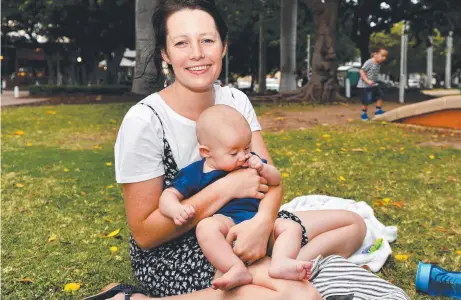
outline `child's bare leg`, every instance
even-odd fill
[[[378,99],[377,102],[376,106],[378,107],[382,107],[383,103],[383,100],[382,99]]]
[[[215,216],[204,219],[197,225],[196,234],[199,244],[204,254],[212,265],[216,267],[218,271],[224,273],[220,278],[214,279],[211,286],[215,289],[228,290],[241,285],[251,284],[252,280],[252,277],[245,265],[234,253],[231,245],[226,241],[226,237],[229,230],[234,224],[233,220],[221,215],[215,215]]]
[[[272,259],[269,271],[269,275],[274,278],[293,280],[298,280],[309,279],[311,272],[311,263],[307,261],[300,261],[296,259],[301,248],[302,232],[301,226],[294,221],[286,219],[278,218],[275,223],[270,242],[272,246]]]

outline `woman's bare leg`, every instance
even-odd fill
[[[268,274],[268,270],[270,263],[270,257],[265,257],[248,268],[253,276],[253,284],[238,287],[229,291],[214,290],[210,288],[189,294],[167,297],[160,299],[173,300],[200,300],[204,299],[211,300],[231,300],[250,299],[285,300],[322,300],[321,296],[312,284],[307,281],[296,281],[276,279],[271,278]],[[139,300],[154,299],[140,294],[135,294],[130,298],[134,300]],[[113,300],[124,300],[124,295],[120,293],[113,298]]]
[[[364,239],[366,232],[366,226],[363,218],[353,212],[342,210],[319,210],[315,211],[307,211],[295,213],[301,220],[306,228],[309,241],[310,242],[301,249],[297,259],[302,260],[311,260],[320,255],[326,256],[335,254],[340,255],[346,258],[350,257],[361,245]]]

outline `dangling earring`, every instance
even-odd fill
[[[164,83],[164,87],[167,87],[168,86],[169,70],[167,62],[163,61],[162,62],[162,69],[165,79]]]

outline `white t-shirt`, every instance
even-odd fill
[[[147,105],[134,105],[126,114],[120,127],[114,149],[115,155],[115,166],[116,182],[121,183],[131,183],[144,181],[164,175],[164,167],[162,162],[163,150],[163,134],[162,127],[157,117]],[[138,102],[150,105],[157,113],[163,123],[166,137],[179,170],[200,159],[196,134],[196,122],[180,115],[168,106],[157,92]],[[256,114],[247,96],[237,89],[215,85],[215,104],[223,104],[231,106],[240,112],[247,120],[252,131],[261,130]]]

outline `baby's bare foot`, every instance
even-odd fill
[[[243,263],[242,264],[238,264],[231,267],[228,272],[224,273],[223,276],[217,279],[213,280],[212,284],[212,288],[216,290],[217,289],[225,290],[226,291],[239,286],[249,284],[252,282],[252,276],[247,269]]]
[[[272,260],[269,270],[269,275],[273,278],[283,279],[290,280],[300,280],[309,279],[311,275],[311,271],[312,263],[305,261],[300,261],[293,259],[286,258],[288,259],[282,259]]]

